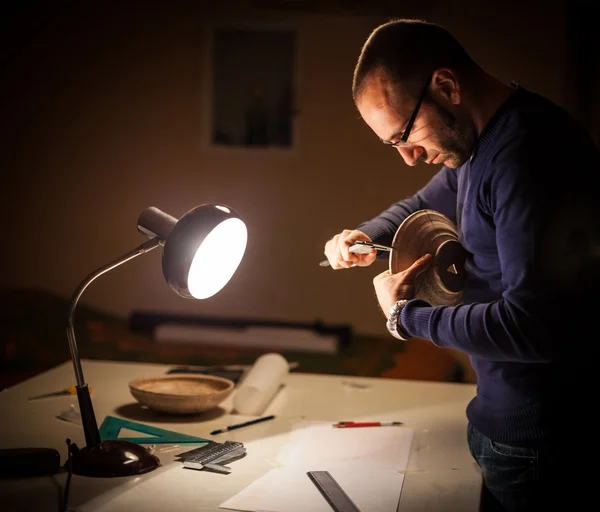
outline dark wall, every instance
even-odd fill
[[[98,279],[81,300],[125,318],[133,308],[215,315],[349,323],[359,332],[384,333],[383,321],[372,292],[372,277],[387,265],[336,273],[318,266],[326,239],[345,228],[350,228],[419,188],[437,170],[426,166],[406,167],[395,152],[383,148],[358,117],[350,96],[351,74],[362,44],[373,28],[389,16],[420,17],[446,25],[489,72],[506,81],[516,80],[583,116],[590,112],[585,103],[594,100],[585,61],[597,54],[597,38],[584,15],[574,16],[565,2],[514,1],[340,2],[293,2],[308,8],[272,9],[274,2],[3,2],[2,7],[0,161],[2,172],[2,287],[40,288],[67,297],[87,274],[142,242],[135,225],[140,211],[154,205],[178,217],[198,204],[217,201],[235,207],[249,224],[248,251],[236,275],[220,294],[206,301],[190,301],[175,296],[161,278],[159,250]],[[293,123],[298,142],[292,151],[217,150],[206,143],[211,72],[207,57],[207,37],[212,27],[225,24],[291,27],[299,33],[297,100],[299,112]],[[597,109],[586,122],[597,123]]]

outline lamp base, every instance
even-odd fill
[[[85,476],[105,478],[137,475],[149,472],[161,466],[160,461],[156,456],[149,453],[144,447],[128,441],[116,439],[103,441],[91,448],[87,447],[80,449],[72,445],[71,461],[73,474]]]

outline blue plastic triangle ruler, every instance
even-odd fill
[[[138,444],[193,444],[210,443],[211,441],[206,439],[182,434],[176,432],[155,427],[111,416],[106,416],[103,421],[99,431],[101,440],[113,440],[117,439],[124,440]],[[119,437],[119,432],[124,428],[133,431],[151,435],[149,437]]]

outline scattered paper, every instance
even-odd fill
[[[283,465],[312,465],[331,461],[350,463],[355,462],[366,463],[382,469],[405,470],[407,466],[414,430],[399,426],[352,428],[342,429],[334,428],[331,423],[305,421],[298,425],[292,434],[290,440],[280,452],[278,458]]]
[[[331,507],[307,475],[307,471],[316,470],[328,471],[359,509],[363,512],[396,512],[399,502],[404,478],[403,474],[389,470],[383,470],[370,466],[356,463],[351,465],[324,465],[303,467],[295,466],[275,468],[233,497],[219,506],[223,509],[250,512],[258,511],[265,512],[331,512]]]
[[[342,429],[333,428],[331,423],[305,421],[298,424],[277,457],[282,466],[271,470],[239,493],[221,504],[219,508],[247,512],[331,512],[331,507],[307,475],[307,471],[328,471],[362,512],[396,512],[407,467],[414,430],[403,427],[373,427]]]
[[[76,424],[81,426],[82,424],[81,414],[72,403],[69,409],[63,411],[59,413],[56,417],[58,419]]]

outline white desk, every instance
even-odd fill
[[[399,420],[416,430],[398,512],[435,511],[478,512],[480,499],[481,476],[467,449],[465,407],[475,393],[475,385],[292,373],[285,378],[285,384],[264,413],[277,415],[274,420],[213,437],[216,441],[240,440],[249,448],[245,457],[231,464],[232,472],[228,475],[180,469],[181,463],[173,460],[173,456],[186,448],[157,453],[163,466],[142,476],[105,479],[72,476],[69,500],[70,510],[86,511],[115,500],[128,504],[109,508],[110,512],[218,511],[218,505],[237,493],[269,470],[293,423],[299,419],[331,421],[368,418],[376,420]],[[82,427],[54,418],[58,413],[77,403],[75,397],[62,397],[28,401],[30,396],[63,388],[75,383],[72,362],[68,362],[0,393],[0,448],[33,447],[53,447],[61,452],[61,463],[66,462],[68,437],[81,448],[85,445]],[[96,390],[92,397],[98,425],[107,414],[194,436],[210,438],[209,431],[251,418],[232,414],[232,394],[218,409],[192,417],[160,416],[141,408],[129,393],[128,381],[136,377],[163,374],[169,366],[164,365],[83,360],[85,381]],[[57,475],[23,479],[0,479],[0,509],[4,511],[57,511],[60,495],[66,481],[66,472]],[[152,478],[154,482],[169,481],[172,485],[152,485]],[[157,445],[157,449],[168,449],[170,445]],[[172,477],[175,471],[181,471],[181,476]],[[164,479],[167,471],[172,478]]]

